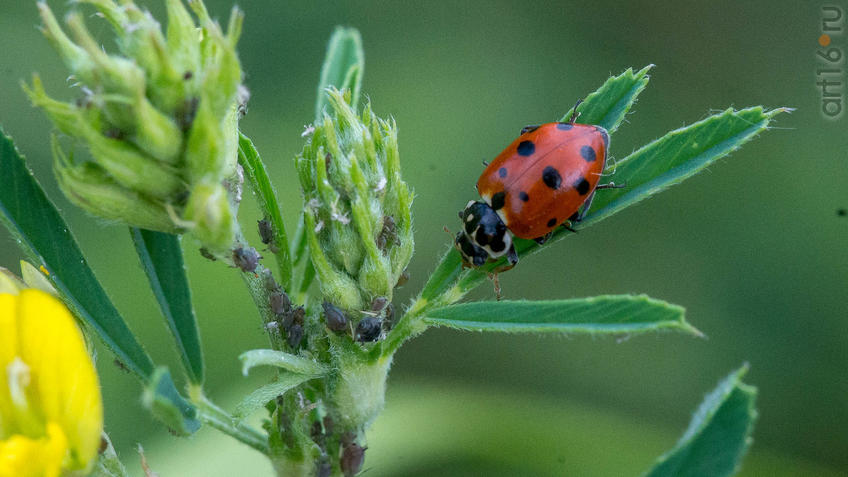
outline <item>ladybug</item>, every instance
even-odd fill
[[[513,243],[513,236],[544,243],[556,227],[561,225],[571,230],[570,224],[581,219],[580,209],[587,210],[596,189],[624,187],[613,183],[598,185],[604,169],[609,142],[609,134],[602,126],[575,124],[577,116],[574,112],[567,122],[557,122],[523,128],[518,138],[498,155],[484,170],[475,186],[483,201],[470,201],[459,215],[463,225],[454,242],[466,266],[478,267],[493,259],[506,255],[510,268],[519,261]]]

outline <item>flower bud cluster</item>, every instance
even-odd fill
[[[223,252],[234,242],[238,227],[235,216],[241,182],[237,162],[237,122],[247,97],[235,48],[241,30],[242,14],[234,8],[226,34],[210,17],[201,0],[188,1],[194,17],[180,0],[165,0],[169,20],[164,34],[157,20],[129,0],[83,0],[111,24],[117,38],[118,54],[107,53],[86,28],[82,13],[75,11],[66,16],[67,35],[46,3],[38,3],[45,35],[62,57],[82,95],[73,104],[49,98],[37,75],[26,90],[34,105],[44,110],[58,130],[86,147],[89,160],[76,160],[54,140],[54,168],[61,189],[72,202],[94,215],[138,227],[172,233],[192,232],[210,251]]]
[[[413,195],[407,184],[401,179],[397,141],[397,129],[393,120],[381,120],[372,111],[369,103],[359,115],[351,106],[349,90],[342,92],[331,88],[327,90],[330,110],[312,127],[307,144],[296,162],[305,202],[304,220],[311,256],[319,279],[324,300],[350,312],[365,310],[375,297],[385,297],[390,303],[393,290],[411,258],[414,246],[410,211]],[[369,339],[380,327],[370,326],[362,336]]]

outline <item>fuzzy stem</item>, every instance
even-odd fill
[[[204,423],[267,455],[269,451],[267,436],[258,430],[252,427],[242,423],[235,419],[225,411],[205,397],[201,397],[201,399],[195,402],[198,413],[198,418]]]

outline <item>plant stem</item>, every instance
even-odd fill
[[[206,424],[267,455],[269,453],[268,440],[266,435],[258,430],[235,419],[224,410],[219,407],[203,395],[199,400],[194,403],[197,408],[199,420]]]

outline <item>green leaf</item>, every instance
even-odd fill
[[[360,33],[354,28],[340,26],[335,29],[328,43],[317,91],[316,114],[316,121],[320,121],[328,101],[326,88],[333,86],[340,90],[347,88],[351,91],[351,106],[356,109],[360,93],[362,76],[364,71],[364,55]]]
[[[681,331],[698,336],[704,336],[684,320],[684,308],[642,295],[607,295],[588,298],[544,301],[498,301],[462,303],[428,311],[424,320],[427,324],[473,331],[489,331],[519,333],[574,333],[597,334],[624,333],[631,334],[668,329]]]
[[[605,190],[596,194],[590,211],[579,227],[585,227],[604,219],[621,210],[686,179],[708,167],[718,159],[729,154],[767,128],[775,115],[792,110],[787,108],[780,108],[768,111],[759,106],[736,111],[730,109],[685,127],[670,132],[613,164],[608,164],[607,171],[615,173],[609,177],[619,183],[626,182],[626,188]]]
[[[166,367],[157,367],[142,394],[142,404],[147,409],[159,420],[167,426],[172,431],[178,435],[185,436],[193,434],[200,428],[200,422],[197,418],[197,410],[177,392],[169,372]]]
[[[721,477],[733,475],[737,471],[751,441],[751,435],[756,415],[755,406],[756,388],[740,382],[749,368],[745,365],[726,378],[705,398],[691,420],[688,428],[675,447],[660,458],[653,468],[642,477]]]
[[[638,96],[647,85],[649,80],[648,72],[652,69],[654,65],[649,65],[634,73],[631,67],[618,76],[610,77],[599,89],[587,96],[577,108],[580,115],[576,122],[583,124],[599,125],[605,128],[610,134],[616,131]],[[573,107],[558,121],[563,122],[568,120],[572,113]]]
[[[272,366],[284,369],[297,374],[312,376],[320,376],[326,374],[328,371],[323,365],[313,360],[280,351],[265,349],[257,349],[244,352],[238,357],[242,362],[242,371],[244,375],[247,375],[250,369],[257,366]]]
[[[281,284],[285,290],[290,291],[293,267],[290,252],[290,247],[285,226],[275,190],[271,182],[264,165],[252,141],[245,135],[240,132],[239,141],[239,162],[242,166],[248,180],[260,199],[260,205],[264,213],[269,219],[272,225],[276,250],[275,256],[281,278]]]
[[[247,417],[270,401],[305,382],[316,377],[308,374],[285,373],[281,373],[274,382],[269,383],[257,389],[243,399],[236,407],[233,413],[233,417],[240,418]]]
[[[131,227],[130,232],[143,268],[147,275],[152,289],[177,345],[181,359],[191,381],[197,384],[202,383],[204,378],[204,363],[199,333],[180,245],[180,238],[174,235]]]
[[[145,381],[153,373],[153,363],[146,351],[140,345],[87,264],[67,225],[26,166],[23,157],[19,155],[11,140],[0,128],[0,220],[16,240],[33,263],[44,266],[49,273],[50,280],[77,317],[99,336],[107,346],[126,367]]]
[[[606,128],[610,134],[614,132],[649,81],[648,73],[654,65],[649,65],[634,73],[631,67],[621,74],[610,78],[596,91],[588,95],[578,107],[579,117],[577,123],[601,125]],[[421,295],[423,300],[431,300],[447,290],[461,275],[473,274],[474,284],[479,283],[486,274],[469,271],[462,274],[462,262],[458,252],[451,248],[444,256],[434,272],[427,281]],[[538,246],[535,242],[516,239],[516,246],[518,253],[525,252],[534,246]],[[505,264],[505,260],[483,266],[483,273]],[[571,116],[572,108],[559,121],[566,121]]]

